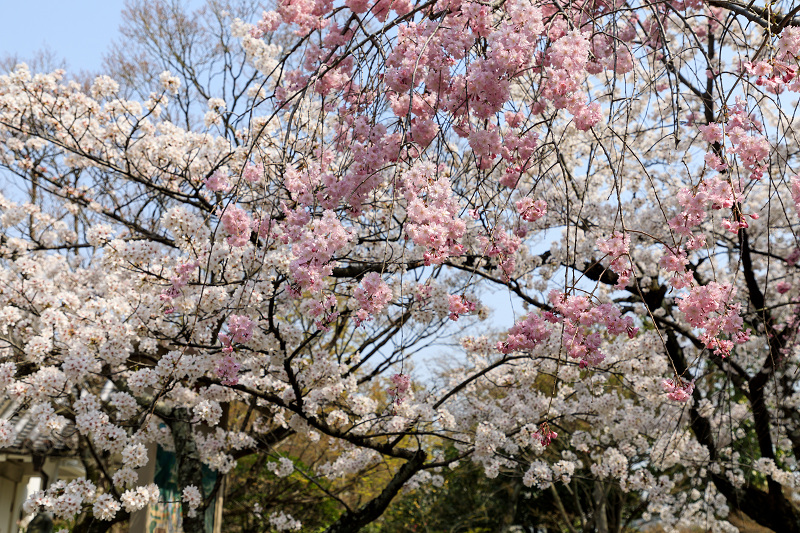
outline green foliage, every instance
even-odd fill
[[[270,471],[267,464],[269,458],[265,455],[250,455],[239,460],[238,465],[228,476],[226,495],[224,502],[224,531],[231,532],[251,533],[269,531],[269,517],[271,513],[280,510],[303,521],[303,531],[319,531],[332,522],[340,515],[341,507],[324,493],[329,487],[320,487],[296,472],[287,478],[280,478]],[[299,468],[306,466],[296,460]]]

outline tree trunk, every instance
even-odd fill
[[[73,527],[72,533],[106,533],[111,530],[114,525],[121,522],[126,522],[130,517],[129,513],[128,513],[123,510],[118,511],[113,520],[107,521],[97,519],[87,514],[83,516],[87,517]]]
[[[205,522],[204,517],[207,504],[207,496],[204,491],[202,480],[203,476],[200,456],[190,423],[190,415],[185,408],[175,410],[176,418],[168,422],[170,426],[174,443],[178,470],[178,483],[180,492],[189,485],[193,485],[200,491],[203,501],[202,505],[195,511],[194,516],[190,516],[188,505],[182,505],[182,528],[184,533],[205,533]]]
[[[326,529],[324,533],[354,533],[381,516],[393,498],[410,478],[421,470],[427,455],[424,451],[418,450],[412,458],[402,466],[379,495],[355,511],[347,511],[341,515],[338,520]]]
[[[496,533],[505,533],[509,531],[514,524],[517,509],[520,490],[522,485],[516,480],[510,480],[505,486],[505,491],[507,506],[504,514],[495,529]]]
[[[609,533],[606,511],[607,507],[606,495],[603,485],[600,481],[596,480],[594,483],[593,497],[594,501],[594,517],[595,531],[598,533]]]

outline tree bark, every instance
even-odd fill
[[[599,480],[595,480],[593,493],[594,505],[594,517],[595,531],[598,533],[609,533],[606,511],[607,506],[606,495],[603,485]]]
[[[768,477],[769,493],[750,486],[737,488],[723,475],[712,473],[710,476],[718,491],[723,494],[731,507],[742,512],[760,525],[781,533],[800,533],[800,518],[791,503],[785,498],[780,484]],[[712,462],[717,456],[717,448],[713,438],[714,433],[708,420],[701,416],[697,410],[696,405],[699,398],[699,392],[696,388],[693,393],[693,400],[689,403],[690,426],[699,443],[707,448]],[[682,349],[674,332],[667,330],[667,338],[666,342],[667,352],[679,375],[687,375],[688,366]],[[753,392],[751,384],[751,396]]]
[[[203,503],[196,511],[193,516],[189,516],[189,509],[187,505],[182,505],[182,528],[184,533],[205,533],[205,522],[204,517],[208,502],[203,486],[202,463],[190,422],[190,415],[185,408],[175,410],[175,418],[168,421],[172,434],[176,455],[178,471],[178,483],[180,492],[189,485],[193,485],[200,491]]]
[[[87,518],[74,526],[71,533],[106,533],[111,530],[114,525],[121,522],[125,522],[130,519],[130,514],[120,509],[112,520],[108,521],[96,519],[93,516],[85,515]]]
[[[427,455],[424,451],[418,450],[409,461],[402,466],[379,495],[357,510],[347,511],[340,516],[338,520],[326,529],[324,533],[352,533],[356,532],[381,516],[393,498],[410,478],[421,470]]]

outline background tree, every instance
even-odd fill
[[[119,37],[105,56],[102,70],[120,83],[125,97],[146,100],[151,92],[160,90],[159,75],[168,70],[180,80],[180,88],[165,111],[170,121],[187,129],[196,130],[203,128],[203,115],[208,109],[207,103],[212,98],[224,99],[227,110],[244,114],[252,103],[252,91],[258,86],[260,75],[254,66],[265,59],[272,60],[273,53],[266,58],[258,56],[258,52],[248,58],[240,39],[232,35],[231,23],[234,19],[253,20],[261,11],[261,3],[250,0],[215,1],[194,5],[182,0],[160,0],[156,2],[130,1],[125,3]],[[227,113],[220,118],[227,126]]]

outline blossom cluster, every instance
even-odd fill
[[[588,481],[636,492],[667,528],[722,527],[726,502],[713,488],[715,478],[750,491],[736,440],[765,426],[772,453],[787,465],[759,463],[773,480],[795,488],[794,422],[784,415],[800,405],[792,364],[797,361],[796,214],[772,208],[789,195],[800,215],[800,177],[779,184],[797,148],[769,100],[720,101],[716,94],[728,77],[708,64],[708,98],[679,85],[688,73],[669,62],[688,30],[673,17],[703,20],[691,37],[717,47],[727,11],[695,0],[627,6],[604,2],[587,3],[439,1],[434,6],[387,0],[280,0],[254,24],[233,22],[254,81],[243,101],[227,100],[215,86],[202,101],[206,120],[192,128],[177,125],[172,99],[185,81],[165,72],[150,99],[135,103],[111,78],[101,77],[86,91],[60,74],[33,74],[23,66],[0,78],[0,164],[37,187],[26,203],[0,199],[0,395],[46,439],[72,435],[98,452],[93,460],[108,474],[95,486],[84,479],[57,483],[32,496],[26,507],[70,519],[90,510],[101,521],[158,502],[159,490],[138,474],[154,444],[177,452],[183,464],[228,473],[238,458],[278,435],[291,434],[325,459],[310,464],[289,456],[279,443],[266,468],[280,478],[303,474],[320,485],[361,474],[379,464],[405,461],[406,487],[439,482],[435,468],[471,459],[490,477],[515,472],[527,488]],[[776,93],[796,89],[800,32],[789,25],[743,67],[756,86]],[[408,371],[425,346],[448,343],[486,315],[486,293],[506,293],[515,324],[501,334],[486,326],[448,355],[447,369],[412,383]],[[186,518],[208,505],[198,486],[179,487]],[[650,84],[692,107],[689,123],[681,123],[671,98],[646,98]],[[269,528],[296,531],[301,523],[280,510],[268,510]],[[240,432],[227,429],[225,413],[240,404],[250,407]],[[0,420],[0,448],[16,444],[15,420]],[[681,411],[685,401],[712,431],[700,433]],[[769,374],[758,407],[749,386],[760,373]],[[701,161],[691,160],[699,139],[708,146]],[[728,52],[693,59],[728,61]]]
[[[505,341],[498,343],[497,349],[503,353],[532,349],[556,331],[562,331],[562,343],[569,357],[577,359],[581,368],[598,365],[605,359],[605,355],[601,352],[602,336],[595,326],[603,326],[610,335],[626,334],[631,339],[639,332],[630,316],[622,316],[619,308],[611,304],[594,305],[587,296],[571,296],[554,290],[548,295],[553,310],[540,314],[532,313],[511,328]],[[552,326],[559,323],[557,328]]]

